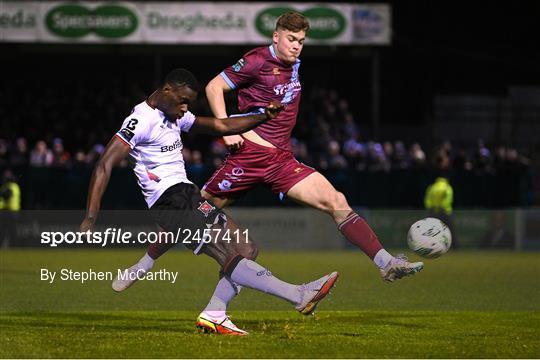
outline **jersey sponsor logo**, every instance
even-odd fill
[[[245,65],[245,61],[242,57],[242,59],[238,60],[238,62],[232,66],[232,68],[235,72],[239,72]]]
[[[123,138],[129,142],[134,136],[135,134],[130,130],[126,128],[124,128],[120,130],[119,133]]]
[[[205,200],[204,202],[199,202],[199,207],[197,208],[200,212],[204,214],[205,217],[209,217],[208,216],[214,209],[215,211],[215,207],[211,205],[208,201]]]
[[[273,75],[280,75],[280,73],[279,68],[274,68],[272,69]]]
[[[161,178],[155,174],[151,172],[147,169],[146,170],[147,174],[149,179],[156,182],[160,182],[161,180]]]
[[[244,174],[244,170],[242,168],[238,167],[234,167],[232,170],[232,174],[235,176],[242,176]]]
[[[172,151],[181,147],[182,145],[180,140],[178,138],[172,145],[166,146],[162,146],[161,148],[161,152],[167,152]]]
[[[284,95],[287,91],[292,91],[296,92],[301,90],[301,85],[300,81],[297,80],[286,84],[280,84],[276,85],[273,89],[275,95]]]
[[[232,182],[228,180],[224,179],[218,184],[219,189],[223,191],[227,191],[231,189],[232,185]]]

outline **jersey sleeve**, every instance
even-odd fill
[[[230,87],[234,89],[250,84],[257,79],[259,71],[263,63],[263,59],[255,52],[249,52],[235,64],[227,68],[223,71],[220,74]]]
[[[115,135],[125,142],[133,149],[136,145],[149,139],[150,133],[149,122],[143,119],[138,117],[136,113],[134,113],[127,117],[124,121],[120,130]]]
[[[177,122],[179,127],[182,132],[189,132],[195,120],[195,116],[192,112],[187,111],[182,118],[178,119]]]

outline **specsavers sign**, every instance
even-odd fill
[[[390,6],[385,4],[305,3],[288,3],[284,5],[252,2],[248,3],[236,2],[225,3],[185,2],[174,3],[148,2],[133,3],[127,2],[62,2],[0,1],[0,42],[119,43],[164,44],[262,44],[267,42],[272,33],[277,17],[287,11],[298,11],[309,19],[311,27],[307,41],[313,44],[359,44],[382,45],[390,44],[391,30]]]

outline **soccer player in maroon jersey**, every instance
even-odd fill
[[[224,140],[230,152],[224,163],[207,182],[201,192],[203,196],[222,208],[258,185],[263,184],[270,186],[273,192],[285,195],[297,202],[322,211],[332,216],[341,233],[352,243],[359,247],[379,267],[382,278],[389,282],[417,272],[423,268],[423,263],[408,263],[404,257],[394,257],[385,250],[367,223],[353,211],[342,193],[337,191],[325,177],[314,169],[299,162],[295,159],[291,150],[290,138],[297,119],[301,92],[301,84],[299,76],[300,56],[309,26],[308,20],[300,13],[288,12],[278,18],[271,45],[255,48],[244,55],[239,61],[216,76],[206,87],[207,99],[216,118],[227,118],[224,93],[233,90],[237,92],[240,113],[260,113],[264,105],[271,101],[278,101],[287,106],[277,117],[241,135],[225,136]],[[224,317],[228,303],[239,292],[239,287],[221,278],[208,305],[202,314],[211,314],[215,317]],[[252,244],[250,253],[243,256],[254,258],[257,254],[256,247]]]

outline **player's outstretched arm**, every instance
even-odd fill
[[[219,73],[216,77],[209,82],[205,89],[208,101],[212,111],[215,117],[220,119],[227,118],[226,106],[224,98],[224,93],[232,90],[231,88]],[[225,136],[223,139],[228,150],[232,152],[239,149],[242,145],[244,140],[240,135],[233,135],[231,136]]]
[[[205,92],[212,112],[216,118],[227,118],[226,107],[224,97],[224,93],[232,90],[231,88],[223,78],[221,75],[218,75],[210,81],[205,88]]]
[[[212,135],[227,135],[243,133],[253,128],[266,121],[274,118],[283,110],[284,106],[276,101],[266,106],[264,114],[256,114],[223,119],[204,117],[198,117],[196,118],[191,130],[193,132],[204,133]]]
[[[94,168],[91,179],[88,193],[86,215],[80,226],[80,231],[85,232],[92,229],[97,217],[100,207],[102,197],[107,187],[113,167],[119,164],[121,160],[125,158],[130,153],[130,146],[115,135],[108,144],[103,153],[100,157]]]

